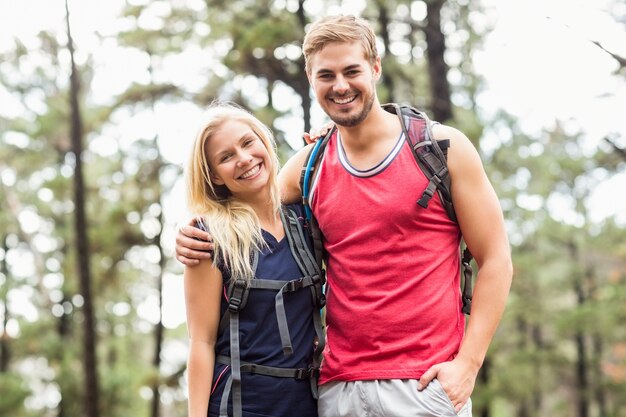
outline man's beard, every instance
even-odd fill
[[[352,116],[347,116],[343,117],[339,114],[332,115],[330,114],[328,115],[332,121],[336,124],[340,126],[349,127],[353,127],[357,125],[363,121],[367,116],[371,110],[374,102],[374,95],[371,95],[368,101],[364,105],[363,109],[357,114]]]

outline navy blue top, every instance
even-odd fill
[[[251,289],[248,295],[247,304],[239,314],[240,357],[242,361],[263,365],[286,368],[306,368],[311,364],[314,350],[315,332],[312,314],[320,314],[312,299],[311,289],[307,287],[295,292],[284,294],[285,311],[294,353],[285,357],[282,348],[276,316],[275,301],[277,290]],[[317,404],[311,393],[310,379],[298,380],[293,378],[275,377],[241,372],[242,410],[244,417],[270,416],[275,417],[317,417]],[[260,253],[256,275],[260,279],[289,281],[303,276],[292,255],[286,235],[280,242],[270,233],[263,231],[263,235],[268,247]],[[217,363],[215,367],[212,392],[209,405],[209,416],[218,416],[224,387],[230,373],[230,366]],[[216,348],[216,355],[230,355],[230,332],[228,326],[218,337]],[[287,206],[299,216],[301,226],[304,221],[302,204]],[[230,274],[222,266],[224,288],[228,288]],[[228,303],[223,293],[221,304],[221,314],[225,314]],[[232,416],[232,400],[229,398],[228,411]]]

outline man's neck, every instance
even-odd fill
[[[380,163],[392,150],[400,137],[401,131],[401,127],[397,116],[386,111],[378,103],[377,107],[373,107],[367,118],[356,126],[350,127],[338,126],[339,134],[341,138],[341,143],[346,155],[348,161],[354,168],[362,170],[370,169]]]

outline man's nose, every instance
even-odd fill
[[[336,77],[334,86],[333,87],[335,92],[342,94],[348,91],[349,89],[349,85],[346,79],[341,75],[340,75]]]

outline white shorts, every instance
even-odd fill
[[[457,414],[452,403],[440,384],[436,379],[432,380],[424,390],[418,392],[416,379],[389,380],[344,381],[330,382],[319,387],[318,417],[472,417],[472,411],[471,398]]]

